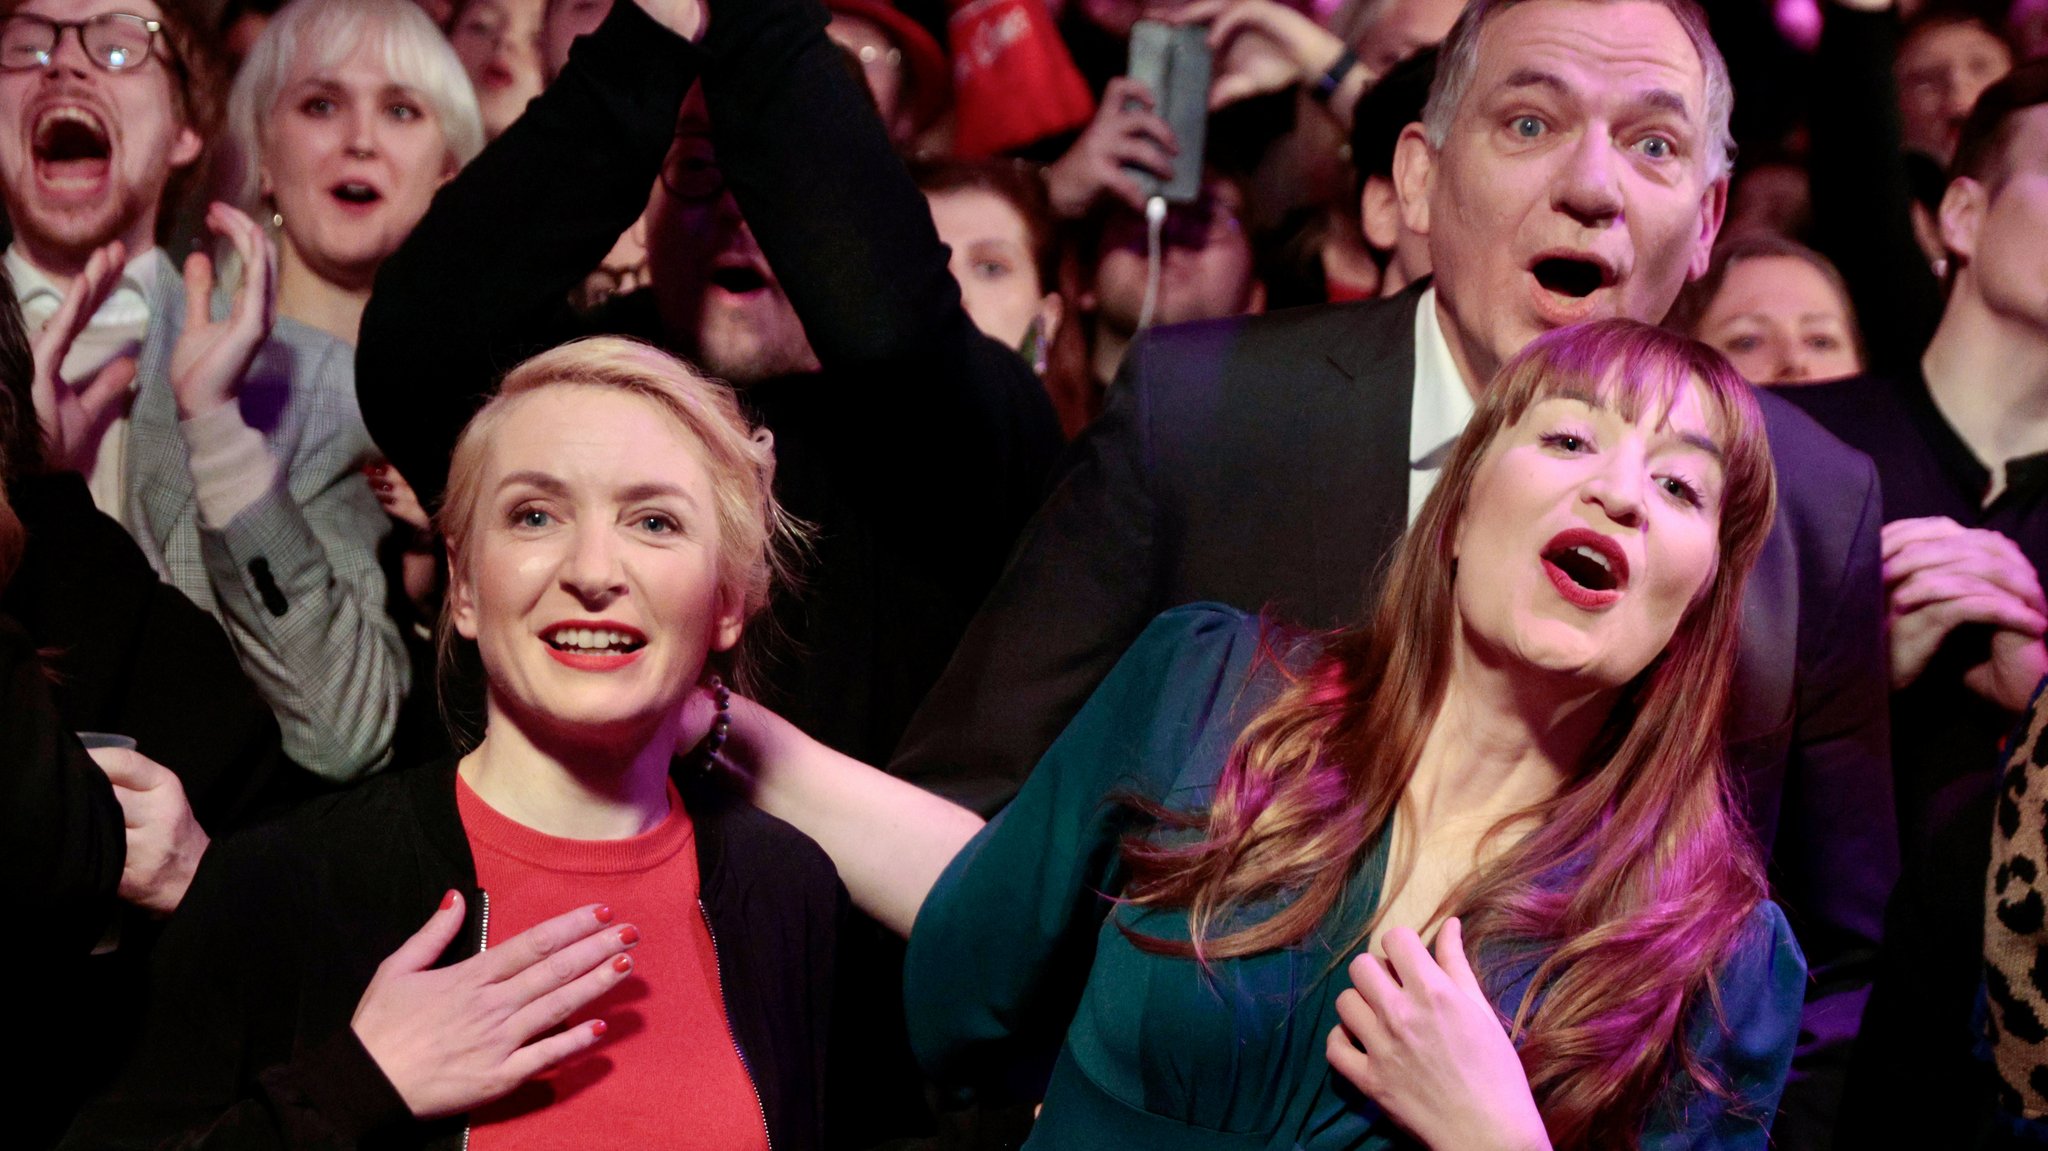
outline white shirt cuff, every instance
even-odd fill
[[[180,429],[188,445],[197,506],[202,524],[213,530],[223,529],[240,513],[264,495],[277,479],[280,471],[261,434],[242,421],[238,405],[229,402],[197,417],[180,421]]]

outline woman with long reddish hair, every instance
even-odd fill
[[[1291,635],[1214,604],[1175,609],[1155,620],[1053,747],[1011,807],[961,848],[967,818],[904,784],[854,768],[771,723],[740,723],[760,803],[809,832],[834,858],[858,902],[911,936],[905,994],[919,1057],[943,1079],[1045,1092],[1030,1147],[1380,1148],[1407,1134],[1434,1148],[1763,1146],[1796,1039],[1806,969],[1730,800],[1719,729],[1735,658],[1742,585],[1774,516],[1773,476],[1762,421],[1746,383],[1707,346],[1626,320],[1543,335],[1495,378],[1391,567],[1376,612],[1363,626],[1331,635]]]

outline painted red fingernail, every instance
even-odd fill
[[[599,905],[594,911],[594,916],[600,924],[609,923],[613,917],[612,909],[607,905]]]
[[[631,957],[623,954],[615,957],[612,961],[612,968],[621,975],[631,971],[633,964]]]
[[[452,907],[457,897],[457,893],[451,889],[445,894],[440,904],[440,910],[444,911]]]
[[[640,934],[634,926],[628,925],[620,929],[619,936],[619,942],[624,946],[633,946],[640,940]]]
[[[607,1032],[607,1025],[604,1020],[598,1019],[591,1022],[592,1033],[594,1037],[601,1037]]]

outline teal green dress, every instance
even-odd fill
[[[1141,952],[1121,930],[1185,940],[1185,914],[1116,906],[1111,899],[1127,880],[1117,846],[1137,820],[1119,798],[1138,794],[1190,811],[1205,806],[1236,735],[1280,685],[1270,665],[1260,668],[1258,621],[1214,604],[1166,612],[1149,626],[1046,755],[1015,801],[952,861],[920,912],[908,948],[905,993],[912,1042],[924,1067],[943,1083],[1045,1101],[1026,1151],[1229,1151],[1408,1147],[1414,1142],[1330,1069],[1323,1053],[1350,954],[1342,951],[1377,906],[1386,867],[1383,847],[1369,854],[1319,937],[1285,950],[1215,963],[1206,977],[1194,962]],[[1764,902],[1721,976],[1722,1012],[1691,1021],[1695,1047],[1734,1090],[1733,1102],[1674,1087],[1645,1132],[1645,1148],[1763,1148],[1798,1033],[1806,966],[1779,908]],[[1526,955],[1482,973],[1503,1006],[1518,1003],[1538,957]],[[1254,906],[1247,922],[1272,911]]]

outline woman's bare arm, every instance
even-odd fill
[[[821,744],[772,711],[735,695],[731,701],[731,736],[725,747],[726,760],[751,781],[754,804],[799,829],[818,843],[833,860],[856,905],[906,939],[926,896],[951,860],[985,822],[973,812]]]

